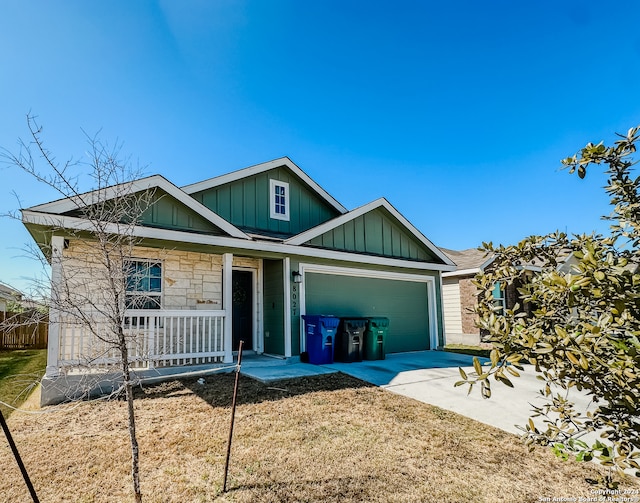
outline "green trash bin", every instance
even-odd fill
[[[386,317],[371,317],[367,319],[367,327],[364,334],[364,360],[381,360],[385,359],[385,343],[389,326],[389,319]]]

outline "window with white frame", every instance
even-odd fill
[[[274,219],[289,221],[289,183],[271,179],[270,182],[270,217]]]
[[[126,283],[125,308],[130,309],[160,309],[162,304],[162,263],[156,260],[140,259],[130,259],[125,263]]]

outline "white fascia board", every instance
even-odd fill
[[[486,261],[482,263],[479,267],[480,270],[484,270],[487,267],[494,262],[495,258],[496,258],[495,255],[491,255]]]
[[[365,277],[379,279],[388,279],[400,281],[417,282],[424,282],[435,281],[435,276],[427,276],[418,274],[402,273],[390,271],[364,270],[360,268],[350,268],[342,266],[335,266],[323,264],[314,264],[301,262],[299,266],[300,273],[314,273],[356,277]]]
[[[35,211],[58,214],[89,206],[98,202],[110,199],[122,194],[132,193],[149,189],[158,186],[163,180],[168,183],[166,179],[159,175],[155,175],[144,178],[107,187],[97,190],[87,192],[73,197],[65,198],[31,207],[26,209]]]
[[[427,271],[452,271],[456,266],[412,261],[328,250],[316,248],[295,246],[281,243],[247,240],[224,236],[214,236],[175,230],[137,226],[132,229],[132,234],[137,237],[228,248],[277,253],[285,255],[318,258],[371,265],[386,266]],[[85,219],[60,215],[54,215],[23,210],[22,215],[23,223],[53,227],[59,229],[67,229],[92,232],[92,224]],[[111,233],[117,233],[119,229],[118,224],[107,224],[105,231]]]
[[[529,265],[525,265],[523,266],[517,266],[516,269],[518,270],[522,270],[534,272],[540,272],[542,271],[542,267],[540,266]]]
[[[341,213],[346,213],[347,209],[342,205],[311,178],[288,157],[283,157],[277,159],[242,169],[203,181],[181,187],[185,193],[191,194],[212,188],[264,172],[284,165],[300,178],[328,203]]]
[[[243,239],[250,240],[250,237],[235,226],[199,202],[166,179],[162,178],[163,184],[158,186],[171,195],[204,218],[232,236]]]
[[[9,295],[12,298],[16,296],[17,295],[21,295],[23,294],[19,291],[8,285],[4,283],[0,283],[0,295],[5,294]]]
[[[47,213],[58,214],[89,206],[98,202],[108,200],[126,194],[130,194],[156,188],[161,189],[231,236],[248,240],[252,239],[239,229],[197,201],[165,178],[160,175],[153,176],[117,185],[90,192],[71,198],[64,199],[32,207],[26,210]]]
[[[476,268],[472,268],[461,270],[455,270],[451,272],[447,272],[443,273],[443,277],[451,277],[473,275],[477,274],[483,271],[486,266],[492,262],[493,262],[494,258],[487,262],[480,267]],[[541,272],[542,268],[539,266],[534,266],[527,265],[523,266],[517,266],[516,269],[519,270],[525,270],[535,272]]]
[[[449,277],[469,275],[473,274],[474,275],[483,271],[495,260],[495,255],[491,256],[481,264],[477,267],[469,268],[460,270],[456,270],[452,272],[444,273],[442,277]]]
[[[444,277],[452,277],[459,276],[474,275],[480,272],[482,270],[479,268],[471,268],[469,269],[460,270],[456,270],[449,272],[445,272],[441,275]]]
[[[285,241],[285,244],[296,245],[301,245],[316,237],[360,216],[378,208],[383,207],[388,211],[415,237],[433,253],[448,265],[455,267],[455,263],[417,229],[396,209],[384,198],[380,198],[333,219],[292,237]]]
[[[378,199],[328,221],[294,236],[284,241],[284,243],[292,245],[301,245],[325,233],[374,209],[381,206],[380,199]]]
[[[578,259],[575,256],[575,252],[573,251],[563,259],[561,263],[559,263],[557,267],[557,271],[564,274],[571,272],[574,267],[578,263]]]
[[[434,253],[448,265],[456,267],[456,264],[451,259],[427,238],[396,209],[385,198],[381,198],[384,207],[394,215],[409,231]]]

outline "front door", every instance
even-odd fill
[[[233,351],[237,351],[240,340],[244,340],[243,350],[253,350],[253,272],[249,271],[234,270],[232,273],[232,331]]]

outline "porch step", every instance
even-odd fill
[[[265,383],[268,383],[288,379],[326,374],[336,372],[336,370],[327,368],[320,366],[301,363],[299,356],[289,357],[290,358],[275,357],[262,354],[250,353],[242,357],[241,374]]]
[[[322,366],[303,363],[285,363],[276,366],[272,365],[265,366],[245,367],[243,359],[241,374],[265,383],[269,383],[286,379],[314,376],[326,374],[337,373],[336,369],[329,368]]]
[[[249,368],[272,367],[286,366],[288,365],[300,363],[300,360],[298,356],[288,358],[272,356],[261,354],[249,353],[251,354],[243,354],[242,361],[242,369]],[[234,362],[237,363],[237,355],[234,359]]]

